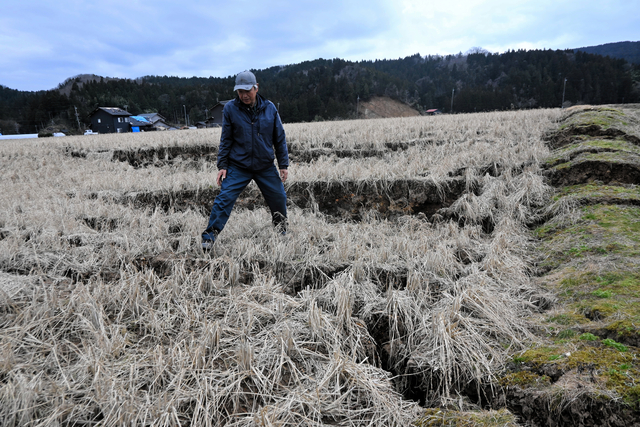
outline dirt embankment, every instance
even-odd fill
[[[550,217],[533,232],[538,239],[538,268],[540,284],[558,296],[556,305],[538,318],[543,343],[513,357],[509,370],[499,379],[500,393],[489,392],[488,405],[505,405],[533,426],[640,426],[640,365],[638,361],[640,338],[640,309],[640,274],[637,267],[640,263],[640,190],[640,151],[638,135],[639,111],[633,108],[582,107],[568,112],[558,131],[548,135],[548,143],[554,150],[546,163],[546,174],[557,193],[549,204]]]
[[[360,116],[366,118],[381,118],[404,117],[411,117],[421,115],[418,111],[403,103],[387,97],[375,97],[365,102],[360,102],[359,111]]]

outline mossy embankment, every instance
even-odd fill
[[[638,134],[640,109],[625,107],[583,107],[568,113],[556,133],[548,135],[549,144],[554,150],[546,162],[546,175],[557,191],[549,203],[550,216],[532,232],[537,241],[538,282],[558,297],[555,306],[535,319],[543,342],[514,355],[509,368],[499,377],[500,391],[492,396],[494,407],[502,403],[524,420],[535,425],[633,426],[640,417],[640,326],[640,188],[640,150]]]

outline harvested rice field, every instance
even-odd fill
[[[0,148],[0,426],[548,426],[628,426],[640,419],[639,309],[640,280],[640,105],[607,106],[285,125],[291,161],[288,183],[289,232],[284,237],[272,230],[269,212],[255,184],[242,193],[227,225],[209,254],[200,250],[200,237],[218,189],[214,179],[219,130],[211,129],[3,141]]]

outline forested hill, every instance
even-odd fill
[[[609,56],[613,58],[624,59],[628,62],[633,64],[640,65],[640,41],[633,42],[629,41],[612,43],[595,46],[579,48],[575,50],[605,56]]]
[[[403,59],[353,62],[337,59],[322,59],[255,71],[262,94],[277,104],[285,122],[356,118],[358,101],[365,101],[375,96],[386,96],[407,104],[421,111],[434,108],[450,113],[545,107],[560,107],[563,101],[567,104],[583,103],[596,104],[640,102],[640,65],[633,65],[624,60],[573,50],[518,50],[496,55],[476,48],[466,54],[424,57],[417,54]],[[163,76],[146,76],[135,80],[106,78],[85,75],[68,79],[55,90],[36,92],[22,92],[0,86],[0,131],[4,133],[31,133],[52,123],[72,130],[87,125],[89,113],[99,106],[122,107],[134,114],[157,111],[174,124],[183,124],[185,109],[191,123],[204,120],[217,101],[232,99],[233,77],[183,78]]]

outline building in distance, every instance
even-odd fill
[[[121,133],[130,131],[131,127],[129,118],[132,114],[118,107],[97,107],[89,116],[91,124],[91,130],[100,134],[107,133]]]

